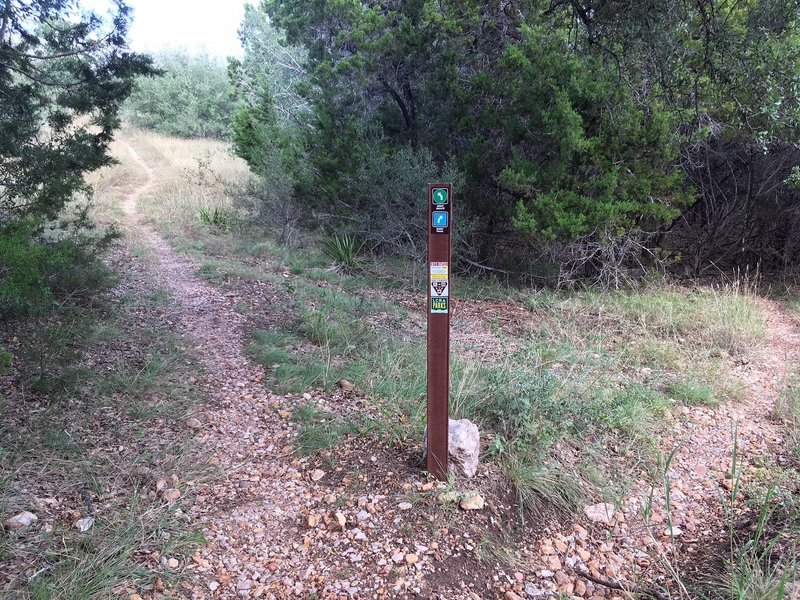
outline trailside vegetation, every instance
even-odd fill
[[[224,139],[229,136],[233,107],[230,84],[224,62],[206,55],[190,55],[180,52],[156,56],[154,60],[161,72],[159,77],[139,77],[133,92],[125,105],[126,119],[133,125],[169,135],[192,138],[207,138]]]
[[[87,294],[89,286],[100,276],[89,268],[90,257],[82,251],[88,239],[74,234],[88,225],[84,210],[73,211],[70,221],[76,226],[68,240],[54,221],[70,201],[89,192],[83,175],[113,162],[107,149],[119,124],[120,107],[132,89],[134,77],[154,72],[149,57],[128,51],[125,39],[131,11],[122,1],[116,2],[116,14],[109,20],[81,9],[78,3],[68,0],[5,0],[0,3],[0,241],[0,314],[33,308],[60,296],[73,297]]]
[[[250,8],[240,33],[246,54],[232,69],[239,103],[233,128],[236,150],[258,170],[280,164],[297,201],[369,242],[377,252],[415,244],[404,231],[404,243],[373,230],[376,221],[412,219],[374,200],[391,201],[377,188],[364,188],[379,175],[394,171],[397,197],[424,197],[416,164],[426,163],[426,177],[438,174],[460,179],[457,197],[471,226],[464,248],[471,262],[530,273],[549,255],[552,264],[580,277],[602,274],[608,283],[630,281],[607,270],[645,269],[667,255],[697,276],[710,269],[740,266],[787,267],[798,261],[796,176],[800,37],[797,33],[798,0],[728,3],[715,0],[630,3],[601,0],[512,0],[504,2],[421,0],[384,2],[265,0],[259,9]]]

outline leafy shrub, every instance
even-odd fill
[[[287,140],[285,147],[276,142],[260,146],[257,156],[246,157],[254,173],[253,177],[237,189],[236,200],[238,207],[249,213],[255,225],[273,233],[281,245],[292,247],[297,241],[297,235],[301,221],[309,214],[297,200],[295,190],[297,180],[303,179],[303,172],[306,167],[302,152]],[[245,153],[236,144],[233,149],[238,156],[245,157]]]
[[[96,297],[97,292],[109,286],[112,280],[111,272],[93,253],[92,243],[97,240],[75,237],[50,242],[41,235],[39,226],[34,222],[17,222],[0,229],[0,314],[20,314],[42,311],[55,302],[79,303],[89,301]]]
[[[42,267],[47,257],[47,247],[34,242],[31,237],[36,229],[35,224],[28,222],[14,224],[4,227],[0,236],[0,313],[24,311],[33,306],[44,302],[49,299],[50,295],[43,276]]]
[[[59,301],[68,301],[74,304],[82,304],[91,303],[96,296],[98,292],[108,289],[113,283],[114,277],[112,272],[96,255],[93,248],[72,240],[63,240],[53,244],[48,244],[48,259],[43,265],[43,272],[47,286],[51,291],[55,299]]]
[[[365,155],[358,169],[346,182],[346,192],[358,210],[355,214],[349,214],[342,226],[356,233],[378,251],[407,257],[419,261],[423,259],[427,248],[427,184],[436,181],[452,181],[457,195],[462,186],[463,175],[450,162],[438,167],[432,153],[424,148],[417,149],[401,148],[400,149],[371,152]],[[466,213],[462,213],[463,205],[456,201],[454,220],[458,220],[458,237],[454,241],[454,253],[467,251],[462,238],[470,228]],[[380,148],[381,139],[370,140],[369,146]]]
[[[2,346],[0,346],[0,375],[4,375],[10,373],[13,366],[13,355],[9,352]],[[1,451],[0,455],[2,455]]]

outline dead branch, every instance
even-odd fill
[[[660,592],[650,588],[645,588],[622,583],[615,580],[605,579],[597,577],[582,569],[573,569],[574,573],[592,582],[608,588],[617,590],[632,594],[648,596],[657,600],[669,600],[669,598]]]

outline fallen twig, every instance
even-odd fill
[[[592,582],[608,588],[635,594],[645,595],[653,598],[656,600],[670,600],[667,596],[656,590],[629,585],[624,584],[615,580],[604,579],[593,575],[587,571],[580,569],[573,569],[574,573]]]
[[[29,584],[31,583],[41,575],[46,572],[52,569],[54,565],[48,565],[36,571],[36,572],[29,576],[27,580]]]

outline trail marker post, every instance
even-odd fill
[[[452,183],[433,183],[428,186],[429,227],[428,242],[427,373],[427,471],[440,480],[447,480],[448,462],[449,382],[450,297],[452,205],[453,201]]]

